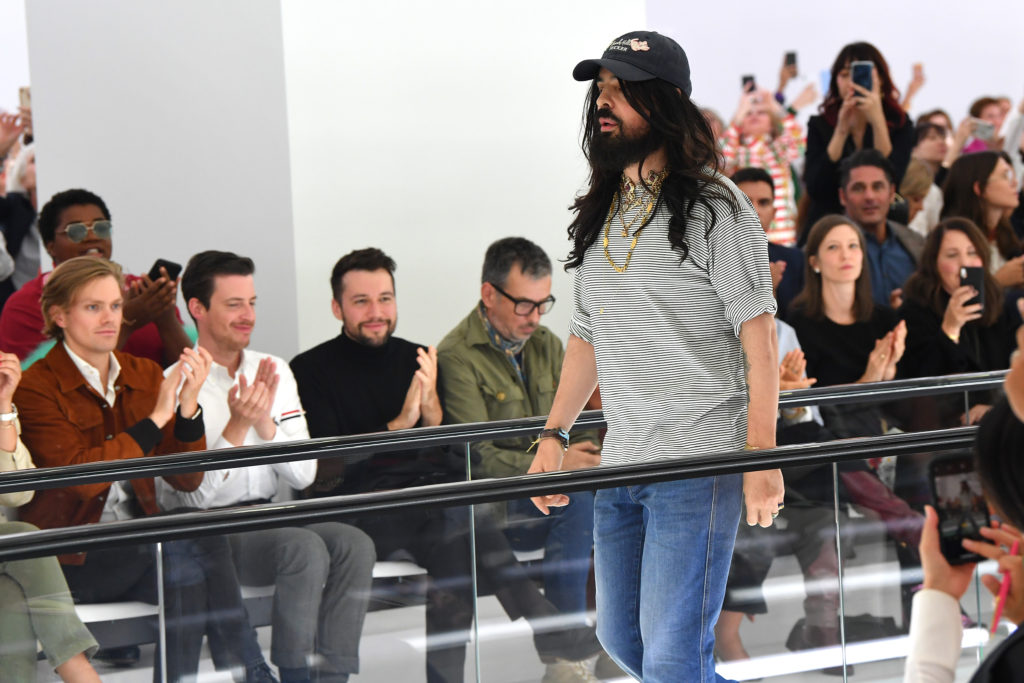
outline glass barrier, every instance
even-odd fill
[[[925,430],[931,396],[916,388],[891,382],[893,394],[865,404],[864,415],[879,416],[881,436],[836,441],[815,402],[825,407],[865,396],[834,388],[802,392],[782,404],[789,413],[779,432],[782,448],[535,476],[479,477],[480,441],[520,438],[536,432],[539,420],[449,427],[221,451],[0,475],[0,494],[18,484],[39,489],[203,470],[211,477],[228,466],[321,457],[322,488],[240,508],[169,513],[0,538],[0,566],[8,575],[17,562],[56,563],[22,558],[59,554],[78,613],[103,650],[93,662],[104,681],[178,680],[198,671],[198,681],[258,680],[260,662],[277,676],[301,681],[306,666],[327,681],[442,681],[629,680],[597,641],[618,623],[596,618],[623,610],[629,593],[596,595],[595,572],[620,572],[611,584],[627,586],[637,577],[607,555],[594,557],[594,539],[635,536],[637,530],[606,511],[624,509],[623,489],[662,482],[700,485],[699,474],[735,478],[745,470],[781,465],[787,481],[786,506],[772,529],[752,528],[734,517],[726,536],[734,538],[715,653],[721,675],[737,680],[817,681],[824,674],[882,681],[899,679],[905,652],[909,601],[922,582],[916,546],[922,507],[931,500],[930,470],[933,459],[963,453],[974,435],[971,429]],[[986,629],[992,618],[987,592],[976,583],[961,604],[966,627],[960,670],[966,675],[991,646]],[[30,610],[10,607],[27,601],[28,591],[0,572],[0,627],[40,629]],[[528,496],[558,491],[568,493],[571,503],[546,517],[537,513]],[[0,668],[6,668],[28,637],[0,637]],[[37,680],[57,680],[54,660],[31,657]],[[689,577],[671,576],[656,599],[677,605],[669,590],[690,584]],[[912,408],[920,421],[889,422],[893,404]],[[981,401],[956,388],[945,388],[967,412]],[[583,422],[599,443],[600,414],[591,412]],[[45,598],[67,611],[67,596],[49,589]],[[678,528],[670,534],[675,544],[693,542]],[[680,518],[702,514],[698,506]]]

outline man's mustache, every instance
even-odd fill
[[[596,114],[598,119],[602,118],[611,119],[616,123],[621,125],[621,120],[611,112],[611,110],[605,107],[604,107],[597,110]]]

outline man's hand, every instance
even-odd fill
[[[435,347],[431,346],[425,350],[421,348],[417,348],[417,360],[421,368],[415,372],[415,376],[420,382],[420,420],[423,426],[435,426],[441,423],[443,414],[436,388],[437,380],[437,352]]]
[[[889,304],[891,309],[896,310],[902,306],[903,300],[903,288],[895,288],[890,292],[889,299]]]
[[[919,550],[924,576],[923,588],[942,591],[958,600],[964,595],[971,581],[975,567],[974,563],[950,565],[940,550],[937,513],[931,505],[925,505],[925,519],[919,544]]]
[[[124,322],[131,330],[135,330],[166,315],[173,315],[177,294],[177,282],[168,279],[165,274],[152,283],[146,274],[140,279],[133,282],[128,288],[125,295],[124,310]]]
[[[212,362],[212,357],[208,351],[200,346],[193,348],[184,349],[179,359],[178,367],[184,380],[178,398],[181,415],[185,418],[193,418],[198,409],[198,394],[209,373]]]
[[[743,490],[746,509],[746,521],[749,526],[759,525],[765,528],[770,527],[784,501],[784,484],[781,470],[775,469],[766,471],[746,472],[743,476]]]
[[[561,465],[561,470],[572,470],[596,467],[600,465],[601,457],[601,451],[599,446],[589,441],[584,441],[570,444],[563,458]]]
[[[412,428],[418,424],[421,413],[422,387],[422,382],[419,376],[420,371],[417,371],[411,382],[401,411],[399,415],[387,423],[387,427],[389,431]]]
[[[537,452],[527,474],[560,471],[564,454],[558,439],[548,438],[539,441],[537,445]],[[549,507],[561,507],[569,504],[569,497],[564,494],[551,494],[549,495],[531,497],[532,501],[539,511],[546,515],[550,513]]]
[[[280,377],[276,370],[276,364],[270,357],[260,360],[253,384],[263,384],[266,388],[268,406],[267,410],[253,425],[259,437],[264,441],[269,441],[273,439],[276,433],[277,426],[272,417],[272,412]]]
[[[223,438],[235,446],[243,445],[248,430],[256,425],[262,419],[268,418],[272,404],[272,398],[267,384],[263,380],[255,381],[250,385],[244,374],[238,373],[238,383],[229,389],[228,396],[228,403],[230,418],[222,433]]]

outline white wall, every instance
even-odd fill
[[[1001,0],[977,0],[968,5],[958,0],[914,0],[906,3],[887,0],[863,0],[853,3],[824,3],[813,0],[793,0],[783,4],[743,1],[724,11],[721,5],[663,0],[647,0],[649,26],[678,40],[687,52],[694,75],[694,99],[717,110],[724,120],[732,116],[738,104],[741,74],[754,74],[759,84],[774,91],[785,51],[796,50],[802,76],[819,85],[819,71],[828,70],[843,44],[864,40],[873,43],[884,54],[897,87],[905,91],[914,62],[924,62],[927,84],[914,101],[912,114],[944,107],[958,123],[973,100],[985,94],[1008,95],[1016,102],[1024,95],[1024,52],[1019,38],[1024,21],[1024,3]]]
[[[297,349],[296,300],[280,12],[277,0],[177,0],[172,3],[140,2],[136,0],[28,0],[27,11],[40,203],[59,190],[80,186],[98,193],[110,207],[114,225],[114,256],[130,273],[146,272],[158,256],[182,263],[196,251],[214,248],[237,251],[256,259],[261,307],[276,314],[256,327],[254,346],[289,353]]]
[[[0,0],[0,110],[15,111],[19,103],[18,88],[29,84],[28,48],[26,31],[25,4],[24,0]]]
[[[398,262],[399,335],[423,343],[437,343],[478,301],[480,269],[485,248],[497,238],[520,234],[542,245],[554,260],[567,255],[568,205],[587,174],[578,145],[579,122],[587,86],[572,80],[571,69],[580,59],[599,56],[608,42],[625,27],[644,24],[643,0],[493,3],[462,0],[426,3],[410,0],[358,4],[313,0],[282,3],[298,283],[300,344],[306,348],[338,333],[338,324],[329,312],[329,274],[337,258],[353,249],[378,245]],[[558,302],[544,323],[565,336],[570,308],[569,278],[557,263],[553,289]]]

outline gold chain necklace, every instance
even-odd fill
[[[624,273],[628,267],[637,244],[639,237],[645,228],[652,213],[657,203],[662,183],[667,175],[667,169],[659,174],[652,171],[649,177],[651,192],[650,196],[646,203],[633,219],[627,225],[623,215],[626,210],[623,191],[620,189],[610,207],[605,226],[603,241],[604,253],[609,263],[616,272]],[[629,234],[629,229],[641,218],[640,226],[633,235],[633,239],[627,252],[626,259],[621,267],[614,262],[609,250],[609,240],[611,225],[616,213],[618,213],[623,227],[622,237],[627,238]],[[623,187],[628,183],[629,189],[625,196],[629,198],[630,205],[639,204],[641,200],[634,193],[635,187],[627,180]]]

